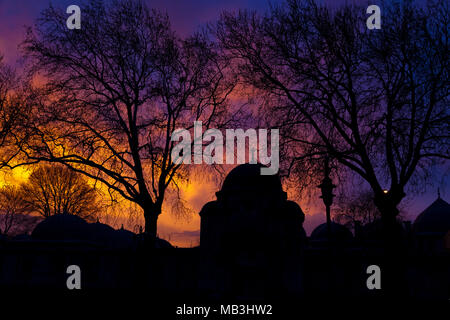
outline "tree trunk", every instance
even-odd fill
[[[397,207],[398,201],[392,201],[389,196],[383,195],[383,197],[376,199],[375,202],[376,205],[381,214],[382,233],[386,246],[390,248],[394,247],[398,239],[398,234],[397,218],[399,211]]]
[[[384,294],[386,298],[391,299],[401,296],[405,293],[405,284],[404,271],[405,273],[404,259],[405,249],[401,230],[396,219],[399,213],[399,211],[397,207],[403,197],[401,192],[397,195],[384,193],[375,197],[375,203],[381,214],[383,247],[384,251],[384,257],[380,264],[383,270],[384,286]]]
[[[145,232],[148,237],[151,238],[156,239],[157,235],[157,222],[159,214],[159,213],[153,210],[149,209],[144,209],[145,228]]]
[[[396,219],[399,213],[399,211],[397,207],[400,203],[402,199],[406,196],[401,187],[396,187],[386,193],[381,191],[375,194],[375,198],[374,201],[376,206],[380,212],[382,217],[383,224],[386,224],[386,228],[387,227],[391,226],[396,223]]]

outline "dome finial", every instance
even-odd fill
[[[441,197],[440,193],[440,189],[438,186],[438,199],[442,198]]]

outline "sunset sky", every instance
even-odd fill
[[[214,21],[223,10],[235,10],[240,8],[253,9],[262,12],[268,8],[268,3],[264,0],[192,0],[188,1],[182,0],[147,0],[149,6],[168,12],[172,25],[177,32],[183,36],[190,34],[203,24]],[[190,205],[195,213],[188,219],[178,219],[168,213],[160,216],[158,228],[160,236],[169,240],[175,245],[184,246],[194,245],[198,243],[200,224],[198,213],[205,202],[216,199],[214,195],[220,184],[200,178],[194,178],[190,184],[182,187],[182,196]],[[24,37],[25,26],[31,26],[41,11],[49,5],[50,1],[46,0],[0,0],[0,52],[4,57],[7,64],[20,68],[19,53],[17,47]],[[424,186],[423,192],[409,201],[408,212],[408,218],[412,219],[432,202],[437,196],[437,188],[440,187],[441,197],[447,201],[450,200],[448,185],[445,181],[447,172],[433,172],[434,180],[428,185]],[[319,200],[300,204],[307,215],[305,225],[308,235],[315,226],[325,220],[322,201]],[[26,179],[28,173],[24,170],[18,169],[14,174],[6,177],[0,174],[0,179],[5,179],[13,183],[20,182]],[[72,0],[54,0],[50,2],[57,6],[66,7],[74,4],[82,6],[80,1]],[[367,1],[354,1],[358,3],[367,3]],[[371,1],[372,5],[380,1]],[[330,0],[329,3],[337,3]],[[342,0],[341,2],[351,2]]]

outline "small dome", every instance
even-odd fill
[[[132,247],[135,242],[136,234],[128,230],[122,229],[121,229],[113,231],[115,232],[116,247],[121,248],[127,248]]]
[[[282,193],[282,188],[281,181],[278,175],[261,175],[261,170],[264,166],[261,164],[251,164],[247,163],[238,166],[231,170],[225,179],[222,186],[222,191],[228,192],[234,190],[264,190],[267,192],[275,192]]]
[[[123,229],[116,230],[108,225],[102,223],[96,222],[88,225],[91,237],[91,241],[105,246],[116,248],[129,248],[133,246],[135,238],[135,234],[127,230]]]
[[[435,201],[418,216],[415,221],[413,225],[413,231],[416,233],[437,233],[444,234],[450,230],[450,204],[445,201],[439,197],[436,201]]]
[[[78,216],[67,214],[58,214],[46,218],[36,226],[32,233],[32,238],[38,240],[49,240],[78,241],[90,241],[90,233],[88,229],[88,223]]]
[[[351,241],[353,237],[352,233],[344,226],[335,222],[331,222],[331,236],[333,241],[344,242]],[[311,234],[310,239],[314,241],[324,241],[328,240],[327,223],[323,223],[314,229]]]
[[[38,225],[33,231],[32,238],[36,240],[67,241],[85,241],[112,248],[131,248],[135,243],[135,234],[127,230],[116,230],[108,225],[99,222],[93,223],[88,223],[76,215],[61,214],[48,217]]]
[[[115,230],[111,227],[108,225],[98,222],[94,223],[92,223],[88,224],[87,228],[89,232],[91,241],[105,245],[110,245],[113,240],[115,236]]]
[[[120,229],[115,231],[120,237],[124,238],[128,238],[132,237],[131,238],[135,236],[136,234],[128,230],[124,229]]]

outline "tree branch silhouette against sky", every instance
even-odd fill
[[[312,12],[306,17],[299,17],[284,1],[142,1],[154,10],[149,11],[130,0],[111,5],[115,1],[105,1],[106,9],[93,0],[88,7],[80,1],[55,0],[52,8],[47,1],[0,2],[0,51],[6,64],[27,80],[23,70],[45,80],[49,86],[37,90],[28,82],[28,100],[19,103],[34,110],[25,118],[18,112],[16,122],[24,126],[14,137],[23,163],[58,162],[103,184],[113,194],[136,204],[142,209],[147,231],[156,236],[158,217],[162,212],[167,190],[181,188],[181,195],[189,190],[196,196],[186,198],[197,212],[213,196],[215,185],[197,178],[195,186],[181,187],[176,182],[187,181],[190,169],[172,163],[170,135],[177,128],[191,128],[194,120],[202,120],[205,127],[224,128],[231,125],[230,99],[248,99],[247,92],[236,90],[236,79],[240,77],[240,85],[255,94],[253,102],[265,117],[263,122],[270,127],[283,127],[282,135],[283,173],[297,174],[308,189],[314,190],[317,177],[309,180],[303,173],[321,169],[323,155],[330,154],[342,176],[355,173],[374,192],[379,207],[396,215],[395,208],[405,197],[414,193],[416,197],[407,210],[410,219],[435,199],[439,186],[443,197],[447,196],[448,159],[438,163],[431,159],[445,159],[448,154],[448,57],[440,54],[448,43],[436,41],[434,19],[426,29],[415,14],[396,21],[395,10],[382,20],[385,28],[371,38],[369,30],[352,30],[352,25],[364,20],[365,12],[343,12],[340,16],[329,18],[326,11]],[[74,32],[67,29],[65,8],[73,3],[82,6],[82,28]],[[164,218],[165,230],[192,235],[198,228],[198,217],[181,227],[171,218]],[[214,28],[219,24],[215,32],[222,47],[235,57],[222,56],[219,48],[201,28],[207,24]],[[304,211],[310,214],[323,210],[321,199],[301,203]],[[237,76],[230,72],[231,60],[241,58]],[[316,1],[334,8],[349,1]],[[299,53],[295,44],[310,46],[310,51]],[[6,65],[1,76],[12,78]],[[411,43],[424,55],[416,55]],[[353,1],[364,9],[367,3]],[[269,18],[260,18],[272,8]],[[293,188],[301,188],[298,179]],[[408,18],[417,23],[408,25]],[[261,51],[253,51],[259,44]]]

